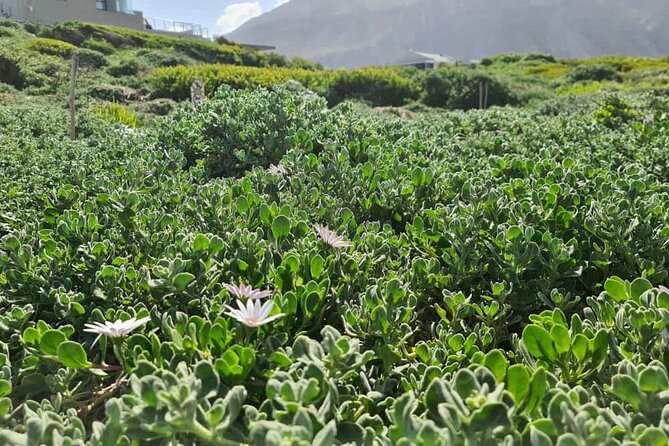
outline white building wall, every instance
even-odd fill
[[[113,11],[121,9],[126,3],[115,0],[108,0],[108,11],[97,10],[95,0],[0,0],[0,10],[9,12],[10,18],[28,22],[34,21],[50,25],[60,22],[73,20],[121,27],[140,30],[144,30],[144,20],[141,12],[123,13]]]

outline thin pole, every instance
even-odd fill
[[[481,82],[479,82],[479,109],[483,109],[483,83]]]
[[[484,109],[487,109],[488,105],[488,97],[489,87],[489,83],[490,82],[486,81],[485,86],[484,105]]]
[[[75,101],[76,97],[76,85],[78,66],[78,56],[74,55],[72,59],[72,63],[70,77],[70,90],[69,95],[70,117],[70,138],[75,141],[76,138],[76,105]]]

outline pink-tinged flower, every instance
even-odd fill
[[[327,228],[327,227],[319,225],[315,225],[315,229],[322,240],[327,244],[333,247],[338,249],[351,247],[353,245],[351,243],[344,240],[343,237],[338,235]]]
[[[658,291],[669,294],[669,288],[666,287],[662,285],[659,285],[657,288]]]
[[[270,300],[261,305],[260,301],[248,299],[245,306],[244,301],[236,300],[238,309],[226,305],[226,307],[229,311],[224,314],[232,317],[241,323],[248,327],[253,328],[259,327],[273,321],[285,316],[285,314],[281,313],[271,316],[269,315],[274,307],[274,302]]]
[[[255,300],[262,299],[268,297],[272,295],[272,291],[268,290],[258,290],[254,289],[251,285],[241,285],[223,284],[224,288],[232,295],[238,299],[248,299]]]
[[[288,173],[285,167],[286,166],[280,165],[282,164],[277,165],[271,164],[268,169],[268,172],[274,175],[280,176],[284,176]]]
[[[138,320],[134,317],[126,321],[118,320],[114,322],[106,321],[104,324],[99,322],[94,322],[91,324],[85,324],[84,332],[93,333],[98,334],[98,335],[93,344],[94,346],[102,335],[111,338],[121,338],[126,336],[136,329],[150,321],[150,317],[145,317]]]

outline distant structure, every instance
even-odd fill
[[[408,55],[393,64],[397,66],[414,67],[423,70],[428,70],[436,68],[443,65],[450,65],[455,64],[456,60],[447,56],[433,53],[410,50]]]
[[[106,25],[111,25],[131,29],[156,32],[162,34],[209,38],[208,28],[191,23],[162,19],[145,18],[142,12],[134,10],[132,6],[132,0],[0,0],[0,17],[26,22],[38,22],[50,25],[66,21],[80,21]]]

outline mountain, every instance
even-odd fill
[[[228,37],[238,42],[274,45],[280,53],[312,59],[331,67],[393,64],[406,58],[412,50],[442,54],[461,60],[471,60],[506,52],[541,52],[563,57],[588,57],[613,54],[640,56],[659,56],[669,54],[669,0],[292,0],[244,24]]]

